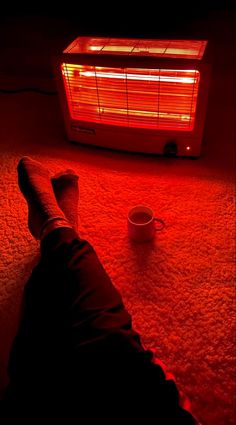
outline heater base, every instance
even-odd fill
[[[113,150],[117,150],[138,153],[156,154],[171,157],[193,157],[198,158],[200,155],[200,144],[196,137],[192,137],[185,134],[175,134],[171,137],[169,132],[161,135],[154,132],[145,130],[129,129],[123,130],[120,128],[113,129],[110,131],[107,129],[99,129],[98,126],[89,126],[84,124],[80,126],[78,125],[72,125],[67,131],[67,138],[72,142],[88,145],[96,146]]]

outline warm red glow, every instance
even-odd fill
[[[71,118],[76,120],[106,124],[110,124],[129,127],[179,130],[192,131],[194,124],[200,73],[196,70],[152,69],[125,68],[114,68],[80,65],[62,63],[61,66]]]
[[[78,37],[63,53],[85,53],[102,54],[138,56],[151,56],[162,57],[195,59],[200,60],[204,53],[207,42],[203,40],[153,40],[131,39],[95,38],[97,37]]]
[[[188,146],[187,145],[186,150],[190,151],[188,150],[191,150],[191,148],[192,147]]]

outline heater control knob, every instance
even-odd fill
[[[177,154],[177,145],[175,141],[170,141],[166,143],[164,147],[164,155],[169,156],[176,156]]]

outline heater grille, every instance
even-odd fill
[[[145,128],[151,129],[189,131],[193,130],[194,126],[196,108],[200,74],[198,70],[153,69],[129,68],[119,68],[103,67],[62,63],[61,67],[71,118],[75,120],[128,127]]]

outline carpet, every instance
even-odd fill
[[[235,320],[234,312],[235,252],[234,128],[233,123],[235,108],[232,88],[233,75],[229,61],[227,68],[218,67],[213,74],[202,156],[199,160],[171,159],[145,155],[123,153],[70,144],[64,138],[62,119],[57,97],[48,97],[33,93],[10,95],[0,94],[0,104],[2,124],[0,131],[1,143],[0,204],[0,237],[1,243],[0,266],[0,378],[2,390],[7,381],[6,367],[10,346],[16,331],[21,297],[24,285],[38,259],[38,246],[27,230],[27,205],[17,187],[16,167],[21,155],[29,155],[45,164],[54,174],[65,168],[74,168],[80,176],[80,195],[79,222],[80,234],[92,244],[105,268],[122,295],[127,308],[132,315],[135,329],[141,333],[143,343],[149,348],[157,350],[158,355],[176,377],[178,387],[190,398],[194,410],[204,425],[233,425],[235,421],[235,359],[234,342]],[[154,241],[146,244],[135,244],[128,239],[126,223],[128,210],[139,203],[153,207],[156,215],[165,221],[166,227],[162,232],[158,232]],[[222,53],[226,47],[218,44],[218,51]]]

